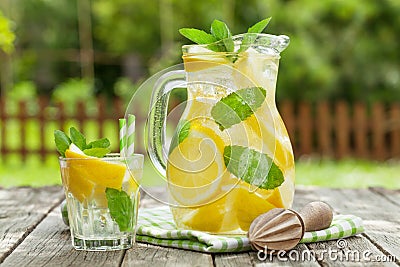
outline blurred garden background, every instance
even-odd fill
[[[179,34],[178,28],[191,27],[207,30],[214,18],[227,22],[233,33],[243,33],[250,26],[264,18],[273,17],[265,32],[273,34],[285,34],[291,38],[290,46],[282,53],[277,88],[277,102],[293,143],[297,162],[296,169],[297,184],[342,187],[381,186],[400,189],[400,2],[396,0],[327,0],[323,1],[305,0],[156,0],[152,1],[134,0],[1,0],[0,5],[0,186],[60,184],[57,157],[53,140],[53,130],[76,126],[90,139],[110,137],[114,152],[118,150],[118,118],[124,116],[125,109],[134,92],[145,79],[167,67],[181,62],[181,46],[190,42]],[[145,172],[147,185],[152,185],[154,171],[147,161]],[[172,100],[181,101],[185,94],[177,91]],[[139,152],[143,152],[143,140],[137,140]]]

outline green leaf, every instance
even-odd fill
[[[95,141],[90,142],[87,146],[87,148],[109,148],[110,146],[110,142],[107,138],[103,138]]]
[[[184,120],[182,120],[178,123],[176,132],[171,142],[170,149],[169,148],[170,154],[181,142],[182,144],[183,140],[187,138],[189,134],[190,126],[190,121]]]
[[[187,38],[192,41],[198,44],[207,44],[207,48],[213,51],[218,52],[222,52],[226,50],[225,46],[220,44],[213,44],[218,41],[212,34],[209,34],[204,31],[196,29],[188,28],[184,28],[179,30],[180,33]]]
[[[71,127],[70,130],[70,135],[72,143],[74,143],[79,149],[83,151],[86,147],[86,140],[85,136],[74,127]]]
[[[83,150],[84,154],[86,154],[86,155],[100,158],[104,157],[107,154],[111,152],[110,148],[94,147],[95,148],[90,148]]]
[[[69,147],[71,143],[71,141],[69,137],[62,131],[58,130],[55,130],[54,133],[54,138],[56,147],[59,153],[64,157],[65,157],[65,152]]]
[[[111,152],[110,146],[110,142],[107,138],[104,138],[90,142],[86,147],[88,147],[84,150],[82,151],[87,155],[92,156],[100,158],[104,157],[105,155]]]
[[[227,25],[223,22],[218,20],[214,20],[211,25],[211,33],[217,40],[221,40],[230,37],[231,35],[230,31]]]
[[[258,33],[261,33],[269,23],[271,19],[271,17],[269,17],[257,23],[248,29],[248,33],[244,34],[242,42],[238,51],[239,53],[248,49],[255,41]]]
[[[248,33],[261,33],[266,27],[269,23],[271,19],[271,17],[269,17],[255,24],[251,27],[248,29]]]
[[[218,40],[223,40],[226,52],[233,52],[234,50],[234,43],[231,37],[231,33],[227,25],[223,22],[218,20],[214,20],[211,26],[211,34]]]
[[[106,191],[105,191],[108,204],[108,208],[110,212],[112,218],[118,225],[121,232],[128,231],[132,231],[133,227],[134,220],[133,220],[135,209],[134,204],[126,192],[111,188],[106,188]]]
[[[183,28],[178,31],[183,35],[183,36],[194,42],[198,44],[209,44],[218,41],[214,36],[210,34],[205,32],[205,31],[192,28]]]
[[[227,129],[234,125],[239,123],[252,115],[262,104],[266,96],[266,90],[261,87],[251,87],[249,88],[244,88],[232,93],[218,101],[213,107],[211,111],[211,115],[219,126],[221,130]]]
[[[279,186],[283,183],[284,179],[283,173],[270,157],[264,154],[252,149],[240,146],[227,146],[224,150],[224,161],[228,171],[235,175],[238,178],[248,183],[256,186],[262,189],[273,189]]]

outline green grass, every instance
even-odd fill
[[[352,159],[347,159],[338,161],[309,159],[311,160],[301,160],[296,163],[296,184],[310,185],[341,188],[364,188],[372,186],[379,186],[393,189],[400,188],[400,161],[376,162]]]
[[[296,184],[330,187],[363,188],[371,186],[380,186],[393,189],[400,188],[400,162],[396,161],[388,162],[375,162],[351,159],[338,161],[309,159],[310,160],[301,160],[296,163]],[[28,185],[37,187],[38,186],[61,184],[57,158],[48,158],[44,164],[41,164],[38,159],[32,158],[25,164],[20,163],[17,158],[11,158],[7,164],[0,163],[0,186],[7,187]],[[149,186],[159,185],[161,180],[150,163],[146,161],[144,171],[143,184]]]

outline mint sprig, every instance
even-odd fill
[[[133,214],[135,211],[134,203],[131,200],[129,196],[125,191],[121,190],[122,191],[112,188],[106,188],[105,192],[109,211],[112,218],[118,225],[121,232],[128,231],[132,231],[134,223],[133,218]]]
[[[213,51],[218,52],[234,52],[234,44],[231,32],[228,26],[223,22],[219,20],[214,20],[211,25],[211,33],[208,33],[202,30],[191,28],[183,28],[179,30],[182,35],[195,43],[200,44],[208,44],[208,48]],[[257,33],[261,33],[266,27],[271,19],[270,17],[255,24],[249,28],[247,32],[244,36],[240,47],[238,52],[243,52],[254,43]],[[217,42],[222,40],[222,44],[214,44]],[[232,58],[233,63],[237,59]]]
[[[249,28],[248,29],[247,33],[243,36],[243,38],[242,42],[238,51],[239,53],[248,49],[255,41],[257,34],[262,32],[266,27],[269,23],[271,19],[271,17],[269,17],[257,23]]]
[[[223,22],[215,19],[211,25],[211,33],[218,41],[222,39],[224,46],[224,51],[221,52],[233,52],[234,50],[234,43],[231,37],[232,37],[231,33],[227,25]]]
[[[54,138],[57,149],[61,156],[65,157],[65,152],[73,142],[80,150],[82,150],[86,155],[100,158],[111,152],[110,146],[110,142],[107,138],[103,138],[98,140],[93,141],[88,144],[86,143],[86,139],[84,135],[75,128],[72,127],[69,129],[70,137],[65,133],[63,131],[57,130],[54,131]]]
[[[62,131],[58,130],[55,130],[54,133],[55,143],[57,150],[61,155],[61,156],[65,157],[65,152],[69,147],[71,143],[71,141],[69,137]]]
[[[76,129],[77,128],[71,127],[70,130],[70,135],[72,143],[74,143],[79,149],[83,151],[86,147],[86,140],[85,136]]]
[[[227,129],[234,125],[239,123],[249,117],[261,106],[264,101],[266,97],[266,90],[261,87],[248,87],[234,92],[223,98],[214,105],[211,110],[211,115],[218,125],[221,130]]]
[[[194,42],[198,44],[209,44],[218,41],[214,36],[202,30],[191,28],[183,28],[178,31],[183,35],[183,36]]]
[[[183,28],[179,30],[182,35],[192,41],[198,44],[208,44],[208,48],[213,51],[218,52],[233,52],[234,48],[233,40],[232,40],[230,31],[227,25],[223,22],[218,20],[214,20],[211,26],[211,33],[208,33],[202,30],[191,28]],[[224,40],[222,44],[214,44],[221,40]]]
[[[248,183],[263,189],[273,189],[281,185],[284,181],[284,177],[282,172],[272,159],[266,155],[250,148],[239,146],[227,146],[224,150],[224,161],[228,171],[235,175],[238,178]]]

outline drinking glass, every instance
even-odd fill
[[[132,247],[135,242],[136,225],[140,194],[138,184],[142,176],[143,168],[143,155],[137,154],[123,158],[118,154],[109,154],[102,158],[84,156],[71,158],[59,158],[61,176],[66,198],[68,217],[73,247],[78,250],[102,251],[126,249]]]

